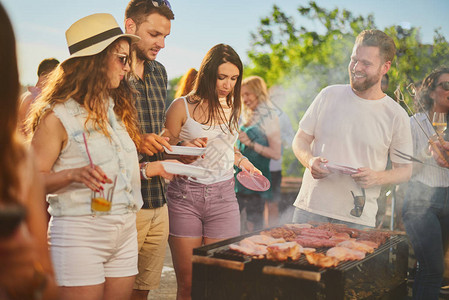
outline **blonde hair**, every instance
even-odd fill
[[[175,94],[175,99],[186,95],[190,93],[193,89],[198,71],[194,68],[190,68],[182,77],[179,82],[177,90]]]
[[[107,111],[108,108],[105,102],[110,96],[114,101],[114,111],[123,122],[130,136],[138,147],[141,141],[137,121],[137,113],[133,103],[133,95],[135,91],[129,84],[127,78],[121,81],[119,87],[115,89],[108,89],[109,81],[107,75],[107,60],[109,55],[116,51],[119,39],[99,54],[92,56],[73,58],[62,63],[51,75],[41,95],[33,104],[31,109],[30,116],[27,120],[27,127],[30,132],[34,133],[40,121],[56,104],[64,103],[72,98],[82,106],[87,111],[88,115],[84,125],[87,130],[87,122],[92,121],[94,128],[104,134],[105,136],[110,137],[107,127],[108,118]]]
[[[258,101],[258,107],[261,105],[265,105],[269,108],[273,107],[269,99],[268,92],[266,84],[263,78],[256,76],[251,76],[246,78],[242,82],[242,87],[245,87],[249,89],[251,93],[255,94]],[[243,105],[242,113],[243,121],[244,125],[247,126],[255,123],[258,119],[260,117],[256,110],[252,110],[247,107]]]

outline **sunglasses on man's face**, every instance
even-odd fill
[[[444,81],[439,83],[438,82],[437,86],[441,86],[445,91],[449,91],[449,81]]]
[[[156,7],[163,6],[161,5],[166,5],[170,10],[172,9],[170,4],[168,0],[152,0],[152,4]]]
[[[362,191],[363,195],[361,196],[355,196],[355,195],[351,190],[351,193],[354,199],[354,207],[350,212],[351,215],[356,217],[360,217],[363,212],[363,211],[365,204],[366,195],[365,194],[365,189],[362,188]]]
[[[125,65],[130,62],[129,59],[129,55],[118,53],[114,53],[118,58],[123,65],[123,66],[127,66]]]

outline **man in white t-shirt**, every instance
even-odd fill
[[[302,186],[294,204],[296,208],[293,218],[294,223],[302,223],[312,221],[341,223],[360,228],[365,226],[374,227],[377,208],[376,200],[379,195],[381,185],[399,183],[409,180],[412,170],[411,163],[394,155],[394,149],[412,154],[412,141],[408,115],[403,108],[381,90],[381,78],[389,70],[396,51],[394,41],[381,30],[364,30],[356,39],[348,69],[351,85],[338,85],[328,86],[320,92],[306,112],[300,123],[292,145],[295,154],[299,161],[307,168],[304,174]],[[385,170],[390,151],[393,169]]]

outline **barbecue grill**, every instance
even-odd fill
[[[286,261],[282,262],[263,259],[255,259],[229,249],[229,245],[238,242],[247,237],[259,233],[251,233],[194,249],[193,254],[193,268],[192,295],[193,299],[324,299],[400,299],[406,296],[406,279],[408,260],[408,244],[405,235],[393,235],[382,245],[362,260],[341,262],[338,266],[329,268],[320,268],[308,263],[303,254],[298,261]],[[317,252],[325,253],[328,248],[318,248]]]

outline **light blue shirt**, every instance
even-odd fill
[[[113,110],[114,104],[110,98],[108,109],[108,120],[107,127],[110,137],[93,128],[92,122],[88,122],[86,131],[84,126],[87,115],[86,110],[73,99],[61,104],[57,104],[53,109],[54,113],[61,121],[68,135],[68,142],[59,155],[52,169],[54,173],[62,170],[82,167],[89,164],[89,159],[84,142],[83,133],[85,133],[89,150],[93,163],[101,168],[109,178],[117,177],[117,181],[112,202],[111,213],[116,215],[139,211],[143,203],[140,191],[140,177],[138,159],[136,148],[125,127],[122,122],[118,120]],[[49,212],[52,216],[76,216],[92,214],[91,209],[91,190],[85,185],[81,183],[72,183],[53,194],[48,196],[46,200],[50,203]]]
[[[427,136],[431,137],[435,134],[432,125],[426,115],[423,112],[415,114],[415,118],[411,117],[410,122],[413,141],[413,156],[414,156],[424,162],[437,166],[437,165],[433,157],[425,154],[428,150],[429,145]],[[430,165],[422,165],[418,172],[413,172],[411,180],[419,182],[431,187],[445,187],[449,186],[449,169],[429,166]],[[417,124],[417,120],[422,128]],[[424,134],[423,129],[425,130],[426,134]]]

